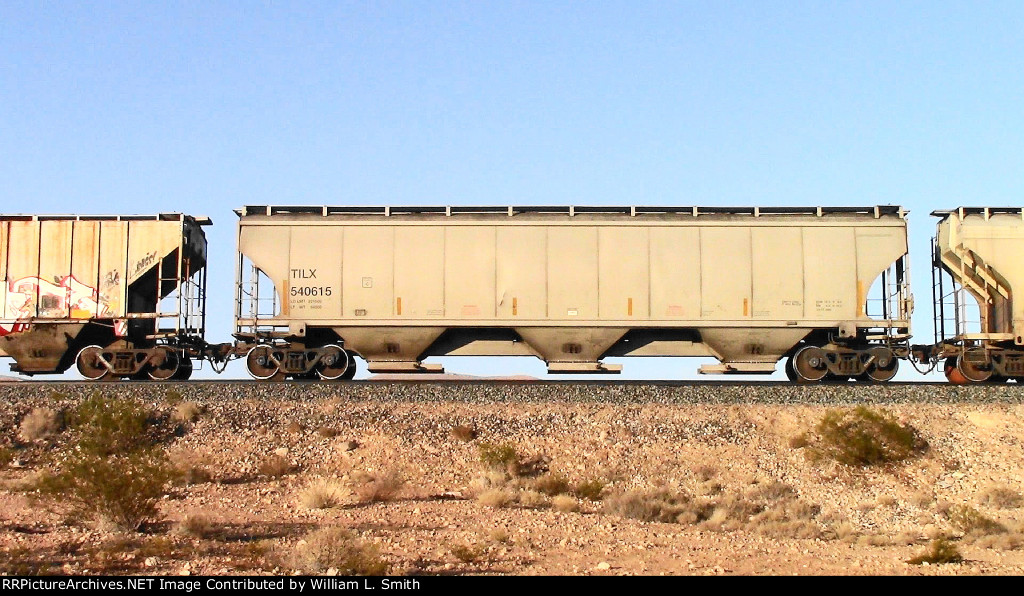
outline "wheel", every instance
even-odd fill
[[[816,382],[821,380],[829,373],[826,362],[825,353],[821,348],[811,346],[807,346],[797,351],[793,357],[793,368],[799,382]]]
[[[348,352],[336,345],[329,345],[324,347],[325,352],[316,366],[316,370],[321,379],[328,380],[335,380],[343,377],[350,367],[350,360]]]
[[[280,370],[280,363],[269,346],[255,346],[247,353],[246,360],[247,368],[251,376],[259,380],[283,380],[285,376]]]
[[[873,382],[888,382],[895,376],[898,370],[899,361],[894,356],[890,350],[885,348],[874,348],[869,351],[874,358],[865,371],[865,375],[867,379]]]
[[[174,380],[179,380],[184,381],[189,379],[193,372],[194,368],[192,360],[187,357],[182,357],[178,370],[174,376]]]
[[[968,379],[961,373],[957,366],[956,359],[955,357],[948,357],[944,364],[944,373],[947,379],[950,383],[959,385],[969,383]]]
[[[349,380],[353,379],[357,372],[357,362],[356,358],[357,356],[355,352],[348,350],[347,349],[346,353],[349,359],[349,365],[344,373],[341,377],[342,380]]]
[[[79,352],[76,358],[76,365],[78,370],[83,377],[90,380],[111,380],[115,378],[110,362],[111,354],[104,354],[103,349],[95,344],[84,348]]]
[[[147,375],[152,379],[158,381],[164,381],[174,379],[180,368],[181,358],[177,352],[170,348],[166,347],[160,347],[159,350],[162,354],[162,358],[158,357],[159,362],[152,361]]]
[[[967,352],[962,352],[957,358],[956,367],[966,380],[972,382],[985,382],[992,376],[993,372],[991,367],[985,367],[967,358]]]

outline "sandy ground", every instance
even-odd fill
[[[319,548],[318,530],[343,527],[393,574],[715,574],[1019,574],[1024,572],[1024,512],[1018,500],[1024,489],[1024,406],[1012,404],[896,404],[880,406],[920,432],[929,449],[905,462],[878,467],[853,467],[811,458],[802,436],[813,429],[828,408],[816,405],[704,405],[409,403],[348,402],[336,398],[305,401],[195,400],[201,412],[180,423],[172,418],[183,406],[174,400],[147,404],[172,430],[160,446],[179,470],[190,471],[192,483],[178,482],[158,504],[159,513],[137,532],[116,531],[96,519],[72,515],[66,505],[34,499],[27,489],[43,470],[53,470],[75,440],[69,429],[30,442],[21,432],[26,408],[7,416],[5,447],[9,455],[0,490],[0,547],[5,573],[146,574],[272,574],[344,572],[338,565],[309,566],[309,549]],[[939,537],[947,537],[965,559],[959,564],[922,565],[907,563]],[[518,476],[482,463],[483,445],[512,447],[523,465]],[[631,518],[624,493],[647,505],[672,499],[676,508],[660,522]],[[970,530],[957,523],[956,512],[970,511],[999,525]],[[309,506],[317,484],[332,490],[337,502],[321,509]],[[572,495],[586,484],[601,487],[601,501]]]

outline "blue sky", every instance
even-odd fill
[[[0,169],[2,212],[143,213],[174,210],[212,216],[211,340],[227,341],[230,331],[235,217],[230,210],[244,204],[573,204],[832,205],[900,204],[910,209],[918,339],[931,338],[928,240],[934,227],[929,211],[961,205],[1021,205],[1024,191],[1024,2],[325,2],[0,2]],[[674,378],[693,375],[696,360],[627,362],[626,376]],[[511,359],[493,371],[540,374],[544,366]],[[449,369],[487,374],[492,363],[448,361]]]

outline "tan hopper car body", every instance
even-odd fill
[[[613,372],[618,368],[601,362],[609,356],[712,356],[722,364],[703,367],[701,372],[769,373],[779,360],[806,345],[861,359],[852,369],[830,361],[826,375],[862,374],[869,365],[868,349],[881,346],[905,357],[911,307],[904,261],[908,252],[905,213],[898,207],[835,208],[453,207],[372,208],[256,206],[238,210],[239,278],[235,336],[246,341],[310,347],[334,342],[368,360],[371,371],[432,371],[421,362],[428,356],[481,355],[531,355],[546,361],[550,372]],[[886,270],[880,316],[870,316],[864,306]],[[275,290],[268,309],[268,280]]]

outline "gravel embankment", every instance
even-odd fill
[[[119,567],[123,572],[196,573],[282,572],[279,553],[292,551],[308,531],[325,525],[352,528],[377,546],[396,572],[575,574],[602,573],[862,573],[866,574],[953,573],[1024,574],[1024,508],[998,508],[982,499],[994,486],[1023,494],[1024,392],[1018,385],[958,386],[922,384],[797,386],[771,383],[485,382],[222,383],[23,383],[0,384],[0,431],[13,438],[23,417],[35,407],[68,408],[95,392],[143,400],[168,423],[181,402],[196,402],[203,410],[193,421],[182,423],[164,445],[175,465],[206,469],[211,480],[179,489],[161,508],[169,528],[199,511],[217,528],[254,535],[269,551],[242,567],[238,555],[199,557],[171,552]],[[678,523],[643,522],[608,512],[603,504],[580,499],[578,512],[560,512],[534,493],[502,508],[478,500],[482,475],[479,446],[484,442],[512,445],[522,457],[546,457],[552,472],[573,484],[600,479],[607,495],[657,490],[689,495],[697,502],[725,502],[781,485],[794,511],[811,511],[811,539],[793,529],[797,520]],[[919,431],[930,447],[923,455],[899,466],[858,469],[811,461],[792,439],[814,428],[825,409],[860,404],[879,405]],[[85,540],[99,548],[113,539],[102,533],[80,531],[32,508],[16,492],[0,493],[0,521],[8,527],[31,528],[8,542],[50,553],[61,540]],[[399,499],[316,511],[302,506],[302,495],[313,482],[332,478],[341,482],[394,470],[408,481]],[[970,505],[1005,525],[1009,532],[992,537],[960,538],[947,513],[954,504]],[[921,567],[905,563],[935,536],[954,536],[968,561],[960,566]],[[142,537],[140,541],[171,541],[184,552],[227,548],[225,540],[174,538]],[[23,450],[22,476],[45,464],[46,444]],[[293,467],[286,475],[267,479],[261,467],[275,455]],[[88,573],[96,559],[62,556],[69,572]],[[467,563],[454,554],[460,544],[482,549],[479,560]],[[473,430],[477,438],[465,441],[452,432],[460,424]]]

